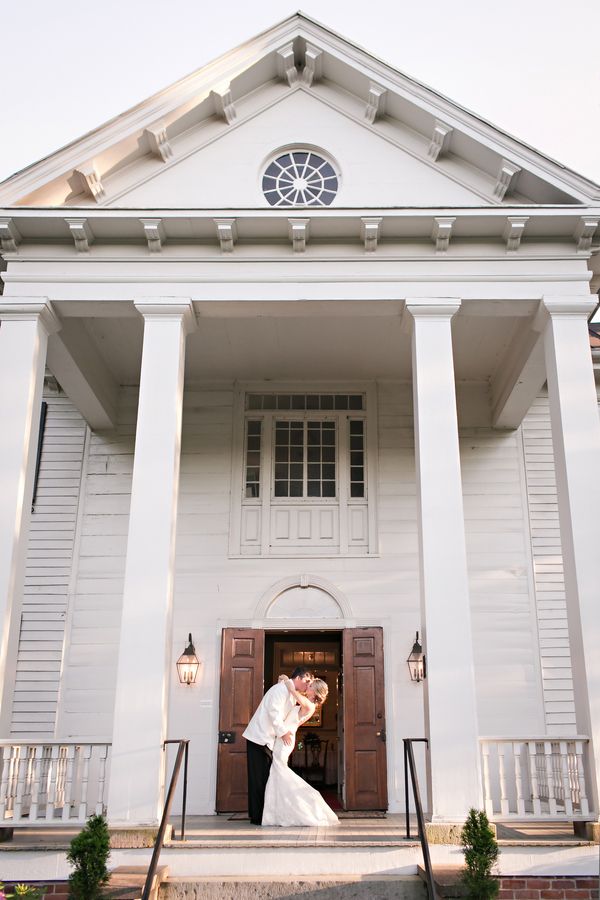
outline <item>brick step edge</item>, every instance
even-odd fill
[[[533,876],[527,875],[522,877],[516,876],[498,876],[500,884],[498,900],[599,900],[599,879],[593,876],[555,876],[549,875]],[[462,867],[449,867],[433,866],[435,888],[440,898],[460,898],[468,896],[466,890],[461,883]],[[418,875],[422,880],[426,880],[425,869],[418,865]]]

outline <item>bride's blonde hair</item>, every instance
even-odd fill
[[[315,694],[315,701],[320,704],[324,703],[327,698],[329,690],[328,686],[325,681],[318,679],[314,679],[310,685]]]

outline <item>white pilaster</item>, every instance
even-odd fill
[[[587,320],[595,305],[591,298],[544,297],[544,305],[549,315],[544,337],[546,364],[557,486],[571,655],[575,692],[577,731],[590,736],[591,804],[593,809],[599,810],[600,758],[600,612],[598,568],[598,512],[600,508],[600,424],[589,342]]]
[[[35,465],[48,335],[59,329],[60,324],[48,302],[43,298],[20,298],[16,301],[0,301],[0,461],[0,682],[3,686],[0,719],[1,733],[6,734],[12,696],[12,666],[7,666],[12,613],[22,588]]]
[[[451,298],[406,300],[406,309],[413,319],[412,352],[414,420],[418,500],[421,605],[427,658],[427,677],[424,683],[426,724],[430,764],[428,776],[432,821],[463,821],[470,806],[481,808],[481,778],[469,594],[451,328],[451,320],[461,301]]]
[[[134,461],[117,678],[108,806],[108,815],[111,825],[144,825],[157,823],[161,810],[164,769],[163,741],[166,737],[167,718],[166,707],[171,661],[169,651],[174,570],[175,536],[179,478],[185,347],[186,334],[196,326],[191,303],[152,301],[135,304],[144,318],[144,335]]]

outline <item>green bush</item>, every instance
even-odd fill
[[[462,881],[467,891],[469,898],[473,900],[494,900],[497,896],[500,885],[499,879],[492,874],[492,870],[497,861],[499,854],[499,849],[497,841],[491,828],[486,813],[471,808],[461,834],[461,841],[466,867],[462,876]]]
[[[67,859],[74,868],[69,878],[69,897],[73,900],[98,900],[101,896],[101,888],[109,881],[109,873],[107,867],[108,858],[110,853],[110,842],[108,828],[105,818],[99,814],[90,817],[82,831],[71,841],[70,848],[67,854]]]

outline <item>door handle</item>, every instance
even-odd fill
[[[386,732],[384,728],[382,731],[380,731],[376,732],[376,736],[381,737],[382,742],[386,743]]]

